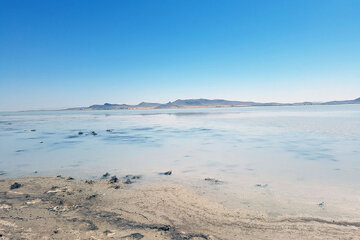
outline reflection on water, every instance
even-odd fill
[[[328,207],[332,205],[342,213],[360,212],[360,149],[360,105],[344,105],[340,106],[306,106],[198,109],[155,110],[84,111],[0,113],[0,175],[8,177],[34,175],[34,170],[40,175],[51,175],[60,174],[83,178],[99,176],[105,172],[120,174],[143,174],[150,181],[159,180],[158,172],[172,170],[174,174],[166,180],[199,186],[200,191],[214,192],[222,191],[224,198],[217,196],[224,204],[245,206],[249,208],[264,209],[271,215],[297,214],[296,201],[315,206],[314,212],[319,215],[335,214],[334,210],[323,207],[318,209],[317,202],[326,202]],[[204,183],[206,177],[224,180],[224,184],[220,185]]]

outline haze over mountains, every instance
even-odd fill
[[[166,109],[189,108],[198,108],[231,107],[238,107],[261,106],[285,106],[308,105],[329,105],[352,104],[360,104],[360,98],[352,100],[337,101],[321,102],[312,102],[290,103],[275,103],[277,102],[264,103],[241,101],[232,101],[220,99],[216,99],[212,100],[208,99],[187,99],[183,100],[179,99],[173,102],[169,102],[164,104],[156,103],[142,102],[136,105],[120,104],[114,104],[106,103],[102,105],[92,105],[88,107],[82,107],[66,109],[67,110],[110,110],[133,109]]]

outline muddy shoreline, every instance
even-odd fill
[[[152,184],[144,186],[129,184],[127,180],[132,178],[136,180],[137,176],[131,176],[126,179],[110,178],[86,181],[77,181],[70,177],[50,177],[0,178],[0,239],[180,239],[327,239],[359,239],[360,233],[360,222],[346,221],[340,221],[331,219],[307,217],[281,218],[271,218],[260,215],[253,215],[243,211],[236,211],[227,209],[221,205],[203,197],[199,196],[189,189],[175,184]]]

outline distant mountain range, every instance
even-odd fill
[[[209,99],[191,99],[181,100],[179,99],[173,102],[169,102],[164,104],[158,103],[154,103],[142,102],[136,105],[120,104],[114,104],[106,103],[102,105],[94,105],[87,107],[70,108],[65,110],[111,110],[134,109],[167,109],[190,108],[213,108],[220,107],[218,108],[229,107],[238,107],[261,106],[286,106],[309,105],[329,105],[352,104],[360,104],[360,98],[352,100],[337,101],[323,102],[312,102],[290,103],[278,103],[274,102],[268,103],[248,102],[244,101],[231,101],[220,99],[211,100]]]

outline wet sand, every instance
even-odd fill
[[[198,196],[191,190],[179,185],[169,184],[152,184],[148,185],[126,184],[124,180],[109,181],[111,179],[104,179],[87,182],[74,180],[70,180],[66,177],[27,177],[15,179],[0,178],[0,239],[360,239],[360,222],[343,221],[321,218],[302,217],[284,218],[272,218],[251,214],[243,210],[230,210],[202,196]],[[12,185],[16,182],[22,186]]]

